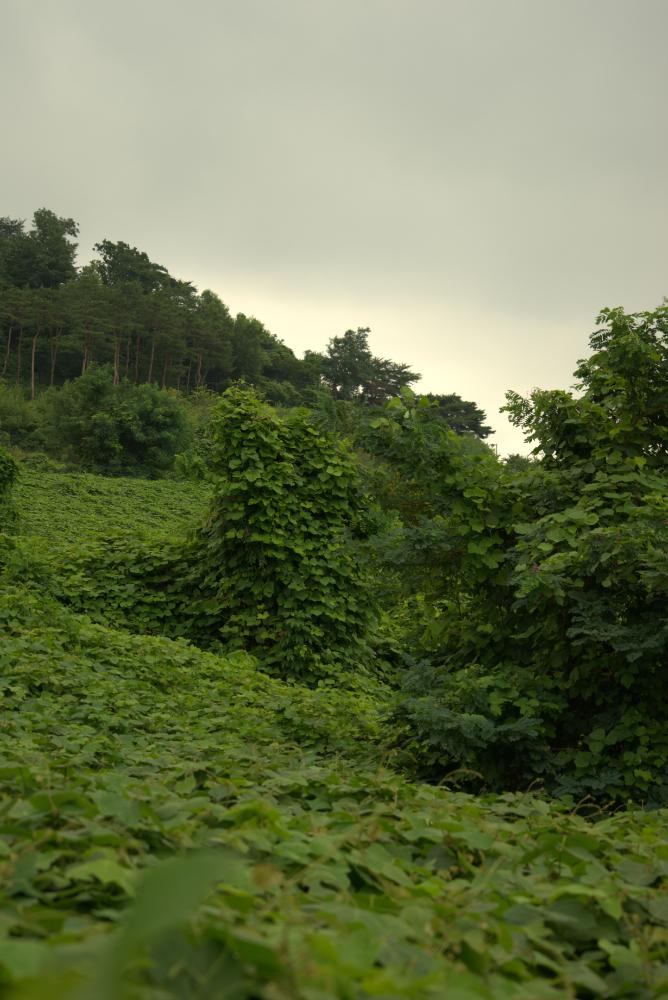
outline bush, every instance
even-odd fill
[[[183,406],[175,393],[146,383],[135,385],[126,381],[114,386],[112,370],[108,367],[91,367],[80,377],[49,394],[49,412],[48,437],[51,450],[88,470],[114,474],[146,475],[165,473],[172,464],[176,453],[185,446],[188,435]]]
[[[0,446],[0,533],[13,527],[16,517],[15,508],[11,498],[11,491],[18,472],[18,466],[10,454]]]
[[[419,550],[420,537],[428,539],[443,568],[424,584],[428,592],[438,585],[437,610],[422,640],[422,653],[430,657],[441,677],[436,684],[412,677],[399,715],[409,727],[413,759],[433,774],[464,766],[480,771],[491,787],[525,787],[537,779],[559,793],[651,802],[668,802],[665,776],[668,765],[668,622],[665,611],[668,594],[668,424],[664,418],[668,375],[668,307],[655,312],[628,316],[618,309],[602,313],[603,328],[591,337],[594,355],[577,368],[581,394],[536,391],[527,401],[509,393],[510,416],[536,444],[537,461],[523,471],[497,465],[465,463],[446,437],[440,443],[402,415],[377,428],[385,449],[403,469],[403,496],[414,481],[418,502],[408,537],[409,553]],[[524,747],[519,759],[503,742],[511,737],[517,747]],[[419,488],[429,469],[430,489]]]
[[[296,410],[282,418],[249,389],[234,387],[224,393],[212,417],[211,454],[214,495],[210,517],[194,538],[187,558],[191,566],[185,593],[196,594],[188,613],[200,621],[203,632],[220,640],[226,650],[247,649],[259,657],[265,666],[285,676],[316,678],[340,668],[357,668],[366,651],[364,639],[370,613],[366,581],[351,544],[351,535],[364,532],[366,509],[352,455],[330,435],[316,429],[306,410]]]
[[[0,505],[7,502],[11,488],[15,480],[18,470],[18,466],[10,454],[0,446]]]
[[[12,447],[30,449],[41,448],[44,444],[43,421],[43,408],[41,404],[41,400],[32,402],[27,399],[25,391],[19,387],[0,384],[0,434]]]

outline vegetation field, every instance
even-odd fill
[[[334,399],[330,411],[272,407],[247,384],[234,385],[202,408],[199,444],[176,460],[165,451],[153,471],[160,479],[117,478],[54,470],[53,459],[0,450],[0,998],[23,1000],[642,1000],[668,996],[668,621],[665,387],[668,383],[668,308],[647,315],[608,311],[579,370],[581,395],[537,391],[527,400],[510,393],[508,410],[538,444],[536,457],[502,463],[472,431],[451,429],[435,404],[404,389],[377,407]],[[143,470],[141,407],[164,390],[121,385],[94,368],[62,390],[71,437],[64,460],[98,471],[105,440],[112,469]]]
[[[92,625],[26,591],[9,588],[0,597],[4,746],[0,771],[2,868],[0,965],[7,997],[197,997],[244,998],[451,997],[455,998],[644,997],[668,995],[668,892],[660,886],[668,873],[668,824],[661,813],[582,816],[529,795],[480,799],[406,781],[391,770],[380,749],[379,705],[369,694],[288,685],[259,673],[251,658],[207,655],[182,642],[136,637]]]
[[[149,532],[167,537],[182,533],[202,519],[207,503],[207,489],[198,483],[184,481],[113,478],[86,473],[66,473],[23,468],[16,483],[14,495],[20,534],[39,536],[57,542],[82,542],[113,534],[137,534]]]

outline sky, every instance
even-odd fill
[[[500,411],[506,389],[567,388],[603,305],[651,310],[668,294],[666,227],[668,207],[668,0],[190,0],[0,0],[0,111],[3,123],[0,162],[0,214],[30,219],[35,208],[47,207],[80,223],[80,264],[90,259],[93,243],[105,238],[134,244],[176,276],[217,292],[233,311],[255,316],[297,353],[319,349],[349,328],[370,327],[371,350],[423,373],[418,390],[459,394],[485,408],[500,455],[528,449]]]

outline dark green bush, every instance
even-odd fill
[[[316,429],[306,410],[298,410],[281,417],[247,388],[234,387],[226,391],[213,414],[211,462],[214,490],[211,514],[190,545],[186,593],[194,595],[189,614],[228,650],[246,649],[255,653],[266,667],[284,675],[316,678],[340,668],[357,668],[366,651],[364,640],[370,613],[366,582],[351,542],[351,535],[365,533],[366,508],[352,455],[330,435]]]
[[[44,419],[42,400],[30,401],[25,391],[20,387],[7,385],[0,382],[0,435],[14,448],[37,449],[43,448],[45,440],[43,431]]]
[[[188,438],[186,418],[182,404],[175,393],[147,383],[136,385],[126,381],[114,386],[112,369],[108,367],[91,367],[79,378],[50,393],[48,400],[48,443],[53,453],[76,463],[87,470],[115,474],[146,475],[163,473],[171,467],[176,453],[184,448]]]
[[[18,470],[17,464],[9,453],[0,446],[0,508],[7,503],[11,489],[16,478]]]
[[[562,392],[536,392],[528,400],[509,394],[510,415],[536,443],[537,462],[525,471],[463,460],[450,439],[423,432],[419,419],[389,416],[378,428],[379,446],[401,472],[401,498],[414,495],[412,508],[404,503],[401,513],[414,521],[402,538],[403,555],[431,574],[425,588],[435,601],[435,611],[421,640],[421,651],[437,666],[438,682],[412,674],[400,712],[415,761],[433,775],[465,766],[480,772],[490,787],[526,787],[536,780],[559,792],[609,798],[667,802],[666,772],[668,767],[668,617],[668,423],[665,404],[668,384],[668,310],[664,307],[653,313],[628,316],[618,309],[601,314],[602,328],[592,338],[593,356],[578,366],[580,397]]]
[[[59,570],[50,589],[60,599],[100,620],[119,625],[128,624],[137,631],[187,637],[204,647],[251,651],[266,669],[285,677],[314,681],[343,670],[359,671],[371,657],[366,641],[372,602],[353,539],[369,531],[371,523],[352,454],[331,436],[318,430],[303,409],[281,417],[249,389],[234,387],[224,393],[212,416],[208,477],[214,490],[206,523],[189,538],[168,545],[112,538],[70,558],[66,572]]]

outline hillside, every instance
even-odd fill
[[[166,537],[184,532],[203,516],[207,502],[207,490],[200,484],[180,481],[113,478],[86,473],[64,473],[26,467],[22,469],[15,487],[14,495],[21,535],[45,538],[55,543],[91,541],[111,534],[148,532]]]
[[[472,796],[408,781],[393,770],[383,726],[389,692],[371,678],[346,691],[327,683],[311,688],[265,676],[250,656],[205,654],[184,642],[129,634],[97,625],[6,579],[0,594],[3,693],[2,828],[2,995],[16,998],[135,997],[342,1000],[355,997],[477,999],[668,996],[668,858],[666,813],[577,811],[530,795]],[[181,485],[23,473],[19,488],[22,527],[57,543],[94,532],[103,504],[106,525],[126,526],[130,515],[174,529],[201,510],[201,495]]]

